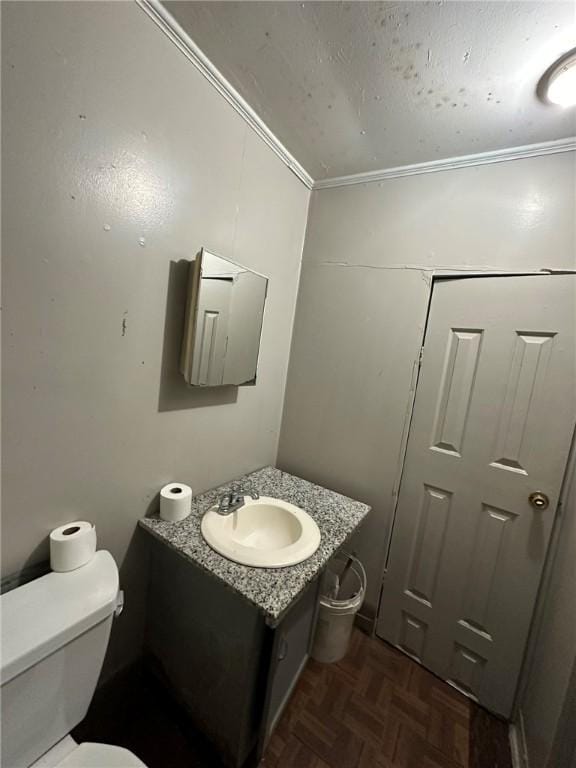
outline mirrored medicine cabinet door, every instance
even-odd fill
[[[193,386],[213,387],[217,386],[251,384],[256,380],[257,368],[268,279],[256,272],[208,251],[204,248],[190,266],[186,315],[180,369],[187,383]]]

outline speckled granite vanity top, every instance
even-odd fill
[[[140,525],[156,537],[196,564],[212,574],[260,609],[270,625],[276,624],[307,584],[317,576],[331,557],[346,541],[370,511],[369,506],[272,467],[265,467],[193,498],[191,515],[183,521],[175,523],[163,521],[157,515],[140,520]],[[317,551],[307,560],[296,565],[280,569],[267,569],[248,567],[228,560],[211,549],[202,537],[200,526],[202,516],[224,493],[229,492],[232,486],[255,490],[260,494],[284,500],[302,508],[314,518],[320,530],[321,542]]]

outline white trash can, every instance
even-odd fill
[[[318,617],[311,655],[315,660],[325,663],[333,663],[343,658],[347,652],[355,616],[363,602],[366,589],[366,574],[362,563],[356,558],[346,553],[336,555],[331,561],[325,576],[323,594],[321,594]],[[345,574],[343,573],[348,560],[352,561]]]

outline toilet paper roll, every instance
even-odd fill
[[[50,535],[50,561],[52,570],[58,572],[72,571],[85,565],[92,559],[96,551],[96,533],[95,528],[90,522],[76,521],[59,527],[53,530]]]
[[[166,521],[175,522],[183,520],[190,514],[191,510],[192,489],[187,485],[179,483],[170,483],[162,488],[160,494],[160,517]]]

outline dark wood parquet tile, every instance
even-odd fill
[[[507,746],[502,725],[453,688],[389,645],[355,630],[348,655],[338,664],[326,665],[310,660],[272,737],[261,768],[511,768],[505,761]],[[490,743],[489,750],[480,744],[471,745],[471,732]],[[489,724],[497,723],[491,732]]]

